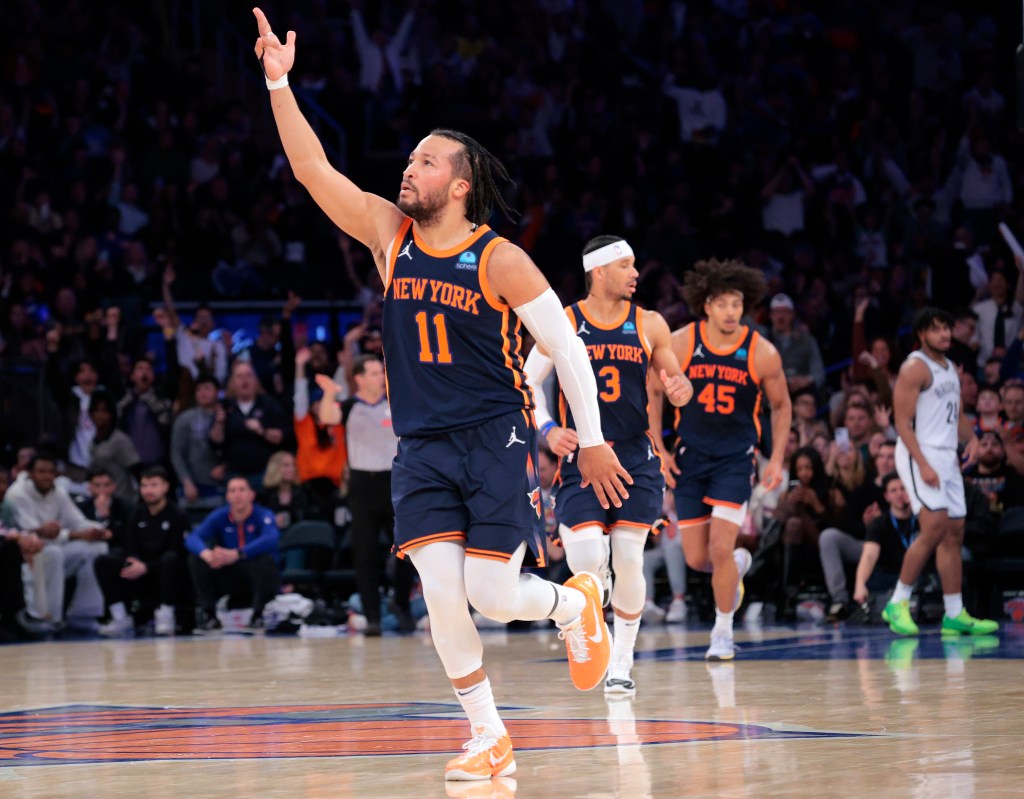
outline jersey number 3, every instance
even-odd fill
[[[445,319],[442,313],[435,314],[432,320],[437,340],[437,348],[436,359],[431,346],[428,323],[428,316],[426,311],[421,311],[414,316],[418,327],[420,348],[419,357],[420,362],[429,363],[450,364],[452,360],[445,323]]]
[[[735,386],[709,383],[699,394],[698,400],[704,407],[707,413],[731,414],[735,408]]]
[[[619,369],[614,366],[605,366],[598,371],[597,375],[605,380],[605,384],[603,390],[599,392],[599,398],[604,401],[609,403],[617,401],[621,395],[621,381]]]

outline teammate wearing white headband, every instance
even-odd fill
[[[587,252],[583,255],[584,272],[589,273],[597,267],[608,265],[622,259],[631,258],[635,264],[635,257],[633,251],[628,242],[623,239],[617,239],[607,244],[602,245],[591,251]],[[610,237],[597,237],[594,241]]]
[[[647,378],[660,382],[673,405],[684,405],[693,393],[672,350],[669,326],[657,312],[643,310],[632,303],[638,277],[633,252],[626,240],[605,234],[588,241],[583,253],[587,298],[564,309],[572,325],[586,345],[599,390],[601,429],[634,481],[623,507],[603,508],[588,488],[576,462],[581,428],[560,389],[557,422],[548,410],[542,385],[553,365],[541,343],[530,352],[525,369],[536,400],[536,416],[541,430],[553,452],[561,458],[555,501],[555,513],[568,564],[573,573],[597,572],[605,583],[605,605],[610,601],[614,612],[613,650],[605,685],[606,694],[632,695],[637,688],[631,674],[635,642],[646,597],[643,556],[646,539],[660,516],[665,482],[656,444],[649,431]],[[610,552],[615,571],[614,588],[608,566]]]
[[[602,505],[621,505],[631,479],[602,435],[595,382],[583,343],[568,324],[556,295],[529,256],[486,225],[495,206],[509,214],[498,183],[510,180],[503,164],[468,134],[439,128],[418,143],[403,166],[395,201],[362,190],[332,166],[288,85],[287,74],[295,63],[295,32],[277,36],[262,11],[254,8],[259,34],[254,48],[267,80],[269,100],[288,161],[297,179],[335,224],[370,250],[385,286],[383,332],[393,430],[400,439],[392,473],[396,549],[416,565],[431,621],[431,637],[457,697],[469,719],[473,737],[445,767],[445,780],[483,780],[510,775],[517,769],[511,740],[499,714],[482,660],[484,650],[468,606],[496,621],[553,619],[566,643],[572,681],[585,691],[602,683],[610,656],[609,633],[603,617],[600,580],[594,575],[575,575],[563,587],[520,571],[527,551],[544,563],[533,404],[525,379],[520,344],[523,325],[551,353],[570,404],[581,420],[579,465]]]
[[[711,574],[717,616],[705,658],[715,662],[734,658],[733,615],[743,601],[743,577],[753,561],[749,551],[735,548],[740,527],[745,517],[756,468],[755,453],[760,443],[760,411],[763,394],[771,404],[772,453],[761,479],[765,489],[772,490],[781,483],[782,463],[791,423],[791,403],[780,357],[774,345],[742,322],[742,315],[760,300],[766,289],[763,274],[736,261],[698,261],[684,279],[684,296],[694,315],[703,318],[672,333],[672,346],[693,386],[695,401],[676,412],[677,449],[671,467],[680,476],[675,485],[676,510],[687,566]],[[658,430],[661,426],[661,402],[653,402]]]

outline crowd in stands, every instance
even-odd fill
[[[980,550],[1002,514],[1024,500],[1024,270],[997,230],[1001,221],[1024,239],[1024,157],[1010,99],[1018,21],[1011,3],[943,0],[658,0],[642,3],[529,0],[514,8],[478,0],[350,1],[265,9],[298,33],[303,48],[291,79],[301,103],[344,127],[344,150],[332,154],[359,185],[393,198],[405,154],[434,126],[466,130],[499,155],[515,181],[505,194],[522,215],[491,224],[530,253],[567,304],[582,296],[581,246],[599,232],[623,235],[637,253],[639,303],[662,313],[674,329],[691,319],[681,294],[683,273],[700,257],[738,257],[765,272],[771,293],[748,317],[780,350],[794,401],[790,478],[777,495],[756,497],[745,531],[753,543],[774,527],[784,552],[774,569],[788,599],[814,578],[826,581],[833,605],[845,607],[858,587],[839,577],[876,519],[888,515],[892,385],[912,342],[908,320],[924,304],[945,308],[954,316],[952,357],[962,370],[962,405],[975,421],[982,456],[972,469],[968,545]],[[218,42],[251,41],[251,16],[225,17],[220,5],[16,1],[5,13],[9,46],[0,68],[0,377],[38,373],[43,391],[28,400],[6,388],[0,403],[0,496],[7,495],[0,568],[13,575],[17,560],[30,561],[31,614],[5,580],[0,620],[118,619],[136,596],[115,583],[151,574],[145,596],[166,631],[168,607],[180,603],[156,576],[190,570],[208,624],[212,589],[197,563],[213,521],[166,548],[140,548],[136,532],[149,514],[183,533],[188,520],[164,507],[244,513],[264,508],[277,530],[309,516],[333,521],[343,498],[346,453],[341,429],[317,422],[317,375],[334,378],[343,396],[355,393],[359,356],[379,355],[381,284],[366,249],[337,232],[292,175],[270,120],[258,65],[236,80],[216,81],[234,62],[189,30],[218,31]],[[344,331],[336,314],[321,338],[302,325],[304,297],[355,303],[362,319]],[[269,301],[278,307],[243,341],[218,321],[219,303]],[[212,546],[245,551],[239,540]]]

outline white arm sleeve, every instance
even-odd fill
[[[555,367],[562,390],[572,411],[580,448],[596,446],[604,443],[600,420],[596,381],[585,345],[572,328],[554,291],[549,288],[539,296],[527,303],[513,309],[540,345],[549,352]]]
[[[542,429],[547,423],[553,420],[547,405],[547,400],[543,385],[554,366],[553,361],[541,352],[539,347],[535,346],[528,355],[524,365],[528,383],[533,393],[535,404],[535,415],[538,427]]]

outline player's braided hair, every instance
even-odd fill
[[[728,260],[720,261],[713,258],[696,262],[693,269],[686,273],[684,280],[683,295],[693,314],[698,317],[703,317],[705,302],[722,294],[737,292],[743,294],[744,308],[745,312],[749,312],[763,297],[767,291],[765,279],[760,271],[746,266],[738,260]]]
[[[457,142],[462,145],[463,149],[451,157],[452,176],[470,181],[470,189],[467,197],[466,218],[478,226],[487,222],[495,205],[512,221],[519,215],[506,201],[499,190],[496,178],[503,182],[515,185],[501,161],[473,138],[462,132],[450,129],[439,128],[431,131],[431,135],[440,136]]]

